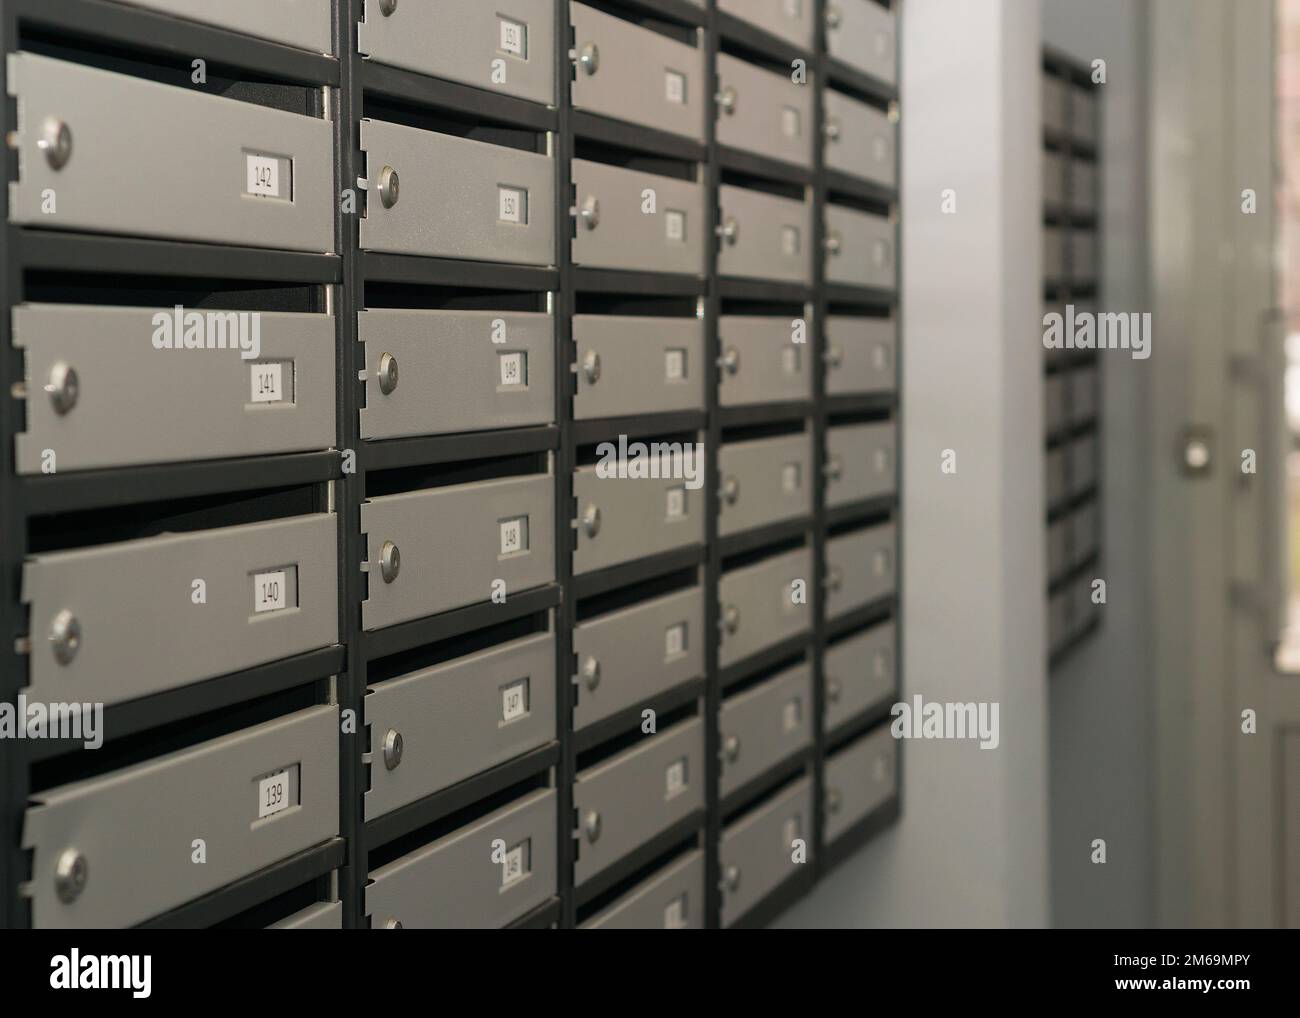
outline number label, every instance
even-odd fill
[[[680,105],[686,104],[686,78],[684,74],[668,69],[665,73],[665,95],[668,102]]]
[[[677,210],[667,210],[665,214],[665,225],[666,237],[669,242],[680,243],[685,242],[686,222],[685,213]]]
[[[671,798],[683,792],[687,786],[687,761],[684,757],[669,765],[665,773],[666,798]]]
[[[260,780],[258,784],[258,820],[277,814],[291,806],[289,788],[289,772],[285,770],[276,773]]]
[[[502,556],[519,553],[528,550],[528,522],[525,516],[500,521],[500,552]]]
[[[684,894],[666,904],[664,911],[664,929],[680,929],[685,928],[687,915],[687,902],[686,895]]]
[[[782,253],[786,256],[793,256],[798,255],[800,248],[800,231],[797,227],[789,226],[782,227]]]
[[[249,153],[246,157],[247,180],[246,193],[256,196],[280,197],[279,174],[279,158]]]
[[[796,730],[800,725],[802,715],[801,702],[799,698],[794,698],[785,704],[783,712],[783,727],[786,732],[790,732]]]
[[[785,135],[790,138],[798,138],[801,133],[801,120],[799,111],[791,107],[784,107],[782,113],[782,130]]]
[[[260,613],[281,610],[287,606],[287,573],[283,570],[254,574],[254,613]]]
[[[667,518],[672,519],[685,517],[687,509],[687,496],[685,487],[675,487],[667,491]]]
[[[527,192],[521,189],[499,186],[499,220],[503,222],[520,225],[527,225]]]
[[[527,27],[523,24],[502,18],[499,22],[500,26],[500,51],[522,58],[527,58]]]
[[[683,381],[686,377],[686,349],[668,349],[665,355],[665,372],[666,380],[670,382]]]
[[[502,886],[505,887],[515,883],[527,876],[531,865],[531,839],[527,839],[507,851],[502,862]]]
[[[687,622],[681,622],[671,626],[666,630],[665,641],[665,657],[667,661],[684,654],[687,644]]]
[[[529,680],[525,678],[502,687],[502,723],[508,723],[524,717],[528,714],[529,704],[529,698],[528,694]]]
[[[523,386],[526,382],[526,353],[520,351],[499,354],[499,363],[500,385],[504,387]]]
[[[251,391],[250,402],[255,403],[269,403],[284,401],[283,374],[283,364],[278,363],[258,363],[251,365]]]
[[[801,473],[800,464],[796,463],[785,464],[782,473],[782,486],[784,494],[794,494],[798,493],[801,487]]]

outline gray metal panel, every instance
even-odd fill
[[[1046,150],[1042,158],[1042,186],[1044,206],[1053,209],[1059,209],[1064,206],[1066,199],[1066,161],[1064,155]]]
[[[384,16],[377,1],[365,4],[357,38],[358,53],[378,62],[550,105],[555,103],[554,44],[555,0],[512,0],[503,7],[478,0],[418,0],[399,4],[390,16]]]
[[[1049,505],[1065,497],[1067,493],[1066,462],[1067,453],[1065,447],[1058,447],[1047,452],[1045,467],[1045,488],[1046,500]]]
[[[1043,124],[1046,128],[1063,132],[1068,129],[1067,112],[1067,86],[1063,80],[1045,74],[1042,79],[1042,93],[1041,97]]]
[[[596,63],[579,61],[572,80],[572,107],[703,141],[704,137],[705,88],[703,31],[697,31],[697,45],[691,46],[629,22],[578,3],[569,4],[575,51],[581,57],[590,45],[596,47],[598,58]]]
[[[1077,495],[1095,483],[1097,478],[1097,443],[1095,437],[1089,436],[1074,441],[1070,447],[1071,495]]]
[[[824,147],[827,168],[892,187],[896,184],[895,158],[897,131],[887,115],[874,107],[828,88],[825,92],[825,104],[827,129]]]
[[[717,68],[721,94],[729,98],[729,104],[719,106],[717,138],[721,144],[800,166],[812,166],[813,138],[816,128],[813,101],[816,87],[810,74],[806,84],[796,84],[791,73],[775,74],[725,53],[719,53]]]
[[[32,880],[23,891],[31,900],[34,927],[101,928],[134,925],[335,836],[339,831],[338,798],[339,713],[337,706],[318,706],[148,761],[34,795],[24,818],[23,847],[33,851]],[[260,819],[259,780],[297,765],[297,803]],[[59,858],[70,849],[82,854],[88,874],[84,889],[70,904],[61,901],[55,886]],[[195,838],[206,844],[206,863],[194,863]]]
[[[1047,526],[1047,570],[1049,581],[1066,570],[1070,564],[1069,550],[1070,518],[1061,518]]]
[[[1055,281],[1063,279],[1065,274],[1065,239],[1063,231],[1058,227],[1044,227],[1043,236],[1043,253],[1044,275],[1047,281]]]
[[[211,0],[115,0],[120,3],[145,8],[321,53],[331,53],[331,0],[222,0],[218,6]]]
[[[361,528],[367,540],[368,596],[362,606],[363,628],[370,630],[489,600],[494,580],[504,580],[506,596],[555,581],[553,479],[549,473],[497,479],[376,497],[361,505]],[[527,518],[528,548],[501,553],[503,529],[522,516]],[[382,579],[380,562],[385,541],[396,545],[400,555],[400,570],[391,583]]]
[[[1070,86],[1070,132],[1073,139],[1095,144],[1097,140],[1098,118],[1098,97],[1101,91],[1075,84]]]
[[[324,929],[335,930],[342,929],[342,902],[322,902],[299,911],[271,925],[267,929]]]
[[[370,873],[371,883],[365,888],[365,908],[373,929],[382,929],[394,919],[407,929],[499,928],[544,903],[557,892],[556,792],[541,789]],[[493,842],[503,842],[507,859],[526,842],[528,858],[525,875],[507,880],[506,865]]]
[[[719,403],[724,406],[808,400],[812,394],[811,346],[807,343],[794,343],[797,321],[804,322],[805,338],[812,330],[812,315],[806,314],[801,320],[782,317],[723,315],[718,320],[719,344],[724,360],[719,375]]]
[[[19,153],[19,179],[9,185],[9,221],[46,227],[322,252],[333,251],[333,129],[326,121],[28,53],[8,56],[9,92],[16,97],[21,128],[12,138]],[[279,181],[292,199],[247,195],[249,154],[291,159],[291,181]],[[73,139],[70,159],[55,170],[40,147],[45,124],[53,118],[64,122]],[[45,214],[47,189],[56,194],[57,215]],[[124,118],[106,115],[110,110],[130,111]]]
[[[1069,522],[1073,553],[1073,564],[1080,563],[1097,550],[1100,534],[1098,507],[1095,501],[1090,501],[1069,517]]]
[[[1086,230],[1072,229],[1068,238],[1071,280],[1077,282],[1091,282],[1096,280],[1098,271],[1097,262],[1097,236],[1095,232]]]
[[[52,449],[59,474],[84,469],[326,449],[335,445],[334,318],[317,314],[261,313],[257,331],[259,350],[256,359],[243,359],[240,349],[154,349],[152,317],[158,312],[172,318],[173,310],[81,305],[26,304],[13,309],[13,345],[25,349],[26,429],[15,437],[19,473],[40,474],[45,452]],[[44,390],[56,365],[67,365],[77,373],[76,405],[61,414]],[[280,363],[285,399],[273,402],[252,402],[255,374],[267,362]]]
[[[891,494],[896,490],[896,423],[888,422],[828,427],[826,434],[828,475],[825,488],[827,506],[833,508],[870,498]]]
[[[1070,189],[1070,206],[1075,211],[1092,214],[1097,210],[1098,190],[1098,179],[1096,165],[1079,159],[1071,160],[1070,169],[1071,178]]]
[[[838,641],[828,646],[824,655],[825,695],[825,728],[828,732],[837,726],[890,699],[897,694],[897,680],[894,661],[895,645],[895,626],[893,621],[886,621],[862,632]]]
[[[825,841],[829,844],[893,795],[897,786],[897,744],[887,724],[883,725],[828,758],[825,773],[826,797]]]
[[[830,56],[890,84],[896,83],[896,16],[873,0],[828,0],[826,46]]]
[[[597,464],[577,468],[574,473],[574,494],[578,511],[577,541],[573,557],[573,571],[578,575],[609,566],[703,542],[705,498],[702,488],[690,489],[686,479],[671,478],[599,476]],[[593,507],[599,512],[599,527],[593,537],[582,522]],[[705,474],[704,458],[701,450],[698,456],[692,453],[694,470],[701,479]],[[660,472],[670,472],[671,456],[658,456]]]
[[[814,849],[812,797],[813,787],[811,778],[803,777],[773,799],[735,821],[724,830],[720,839],[719,858],[723,880],[721,922],[724,927],[732,924],[796,871],[798,865],[812,865]],[[803,864],[794,862],[796,838],[805,842],[806,853]],[[734,888],[727,883],[728,874],[734,878]]]
[[[371,439],[486,430],[552,423],[554,416],[554,321],[549,313],[511,313],[488,311],[436,311],[383,309],[358,312],[358,337],[364,345],[366,366],[366,405],[359,410],[361,437]],[[380,360],[388,353],[398,365],[398,385],[386,395],[379,384]]]
[[[833,618],[893,592],[896,584],[896,526],[890,522],[829,539],[826,544],[827,576],[828,590],[825,603],[827,618]]]
[[[1081,576],[1075,581],[1070,590],[1070,595],[1074,603],[1072,623],[1073,623],[1073,634],[1078,634],[1085,630],[1094,620],[1099,611],[1099,606],[1092,601],[1092,590],[1093,578],[1088,576]]]
[[[723,700],[719,716],[722,752],[722,768],[719,794],[724,797],[786,758],[811,744],[813,733],[812,669],[809,664],[801,663],[762,683]]]
[[[705,804],[704,727],[698,716],[642,738],[637,745],[578,773],[574,786],[574,805],[579,826],[574,876],[578,886]]]
[[[805,50],[812,50],[814,38],[814,0],[718,0],[718,9],[765,30],[770,33]]]
[[[577,391],[574,400],[574,418],[580,420],[623,415],[704,409],[705,342],[703,321],[697,318],[640,317],[617,315],[573,315],[572,328],[578,356]],[[588,374],[588,359],[594,354],[598,360],[598,371]]]
[[[724,572],[719,580],[719,599],[723,609],[725,623],[728,609],[735,609],[735,628],[729,631],[725,624],[720,636],[719,667],[726,667],[783,640],[809,630],[812,625],[810,585],[814,582],[811,550],[800,548],[753,564]],[[805,600],[795,604],[795,584],[802,581]]]
[[[573,714],[575,731],[703,674],[705,643],[703,590],[697,586],[582,621],[574,627],[573,650],[577,658],[579,687]],[[584,672],[591,660],[598,665],[598,680],[594,690],[587,682]]]
[[[553,634],[536,634],[369,687],[364,702],[365,723],[370,729],[370,788],[364,793],[366,821],[408,804],[543,745],[555,738],[555,654]],[[395,769],[387,768],[382,747],[389,729],[400,733],[404,750]],[[509,718],[504,697],[525,682],[523,713]]]
[[[724,236],[718,259],[719,273],[724,276],[765,279],[803,284],[811,283],[811,248],[813,240],[810,207],[808,203],[724,184],[719,186],[719,200]]]
[[[1059,592],[1049,598],[1048,613],[1048,650],[1054,652],[1071,634],[1071,622],[1073,615],[1073,603],[1068,589]]]
[[[550,156],[370,119],[362,119],[360,129],[368,179],[367,210],[360,224],[360,246],[365,250],[548,266],[554,261],[554,162]],[[398,172],[399,186],[397,201],[386,209],[379,190],[387,167]],[[516,221],[502,215],[502,203],[511,191],[526,195]]]
[[[827,205],[825,210],[828,244],[825,262],[826,277],[829,282],[892,289],[896,283],[895,227],[887,218],[841,206]]]
[[[896,363],[897,323],[893,318],[874,318],[831,316],[827,319],[827,349],[828,360],[826,390],[828,395],[886,392],[895,391],[897,383]]]
[[[1069,375],[1071,416],[1072,422],[1078,424],[1084,423],[1090,420],[1096,415],[1098,398],[1098,373],[1095,367],[1077,369]]]
[[[705,859],[703,851],[693,850],[637,885],[610,905],[580,925],[581,929],[704,929],[704,897]]]
[[[573,260],[576,265],[615,269],[680,273],[703,276],[706,245],[703,188],[697,183],[574,158],[572,172],[578,210],[596,209],[596,215],[579,215],[571,247]],[[654,213],[641,211],[649,207],[647,191],[653,191]]]
[[[725,536],[752,528],[811,514],[814,484],[813,437],[809,432],[722,444],[719,453],[719,466],[722,490],[719,506],[719,534]]]
[[[1049,434],[1063,427],[1068,422],[1067,405],[1068,375],[1057,373],[1044,379],[1044,417],[1045,429]]]
[[[118,703],[337,643],[337,519],[332,513],[180,534],[171,534],[81,549],[30,555],[23,568],[22,600],[30,606],[31,643],[28,696],[34,700]],[[70,662],[61,664],[49,639],[57,616],[70,611],[80,626],[79,646]],[[284,608],[255,611],[255,575],[286,570]],[[207,601],[195,603],[200,588]]]

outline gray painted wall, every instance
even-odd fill
[[[936,701],[999,701],[1001,746],[981,751],[974,742],[912,741],[903,745],[904,816],[782,918],[780,926],[1043,926],[1048,920],[1047,720],[1042,476],[1041,205],[1038,6],[1022,0],[906,0],[902,14],[903,429],[905,434],[903,533],[904,694]],[[940,456],[946,448],[957,453],[956,475],[940,473]],[[957,191],[957,215],[940,213],[941,192]]]

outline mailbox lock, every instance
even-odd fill
[[[582,523],[585,531],[588,537],[593,538],[599,533],[601,525],[601,512],[598,506],[593,504],[589,504],[584,511]]]
[[[724,479],[722,491],[722,495],[725,502],[729,505],[734,505],[738,499],[740,486],[738,480],[733,476],[729,476]]]
[[[724,751],[726,758],[729,762],[735,762],[738,758],[740,754],[740,739],[736,734],[727,735],[724,741]]]
[[[56,660],[61,664],[66,665],[72,662],[79,650],[82,636],[80,623],[73,613],[66,608],[57,613],[52,622],[49,637]]]
[[[828,460],[825,469],[826,473],[829,479],[833,481],[839,480],[842,475],[843,465],[840,457],[833,457]]]
[[[827,684],[827,698],[830,703],[834,704],[839,702],[842,692],[842,686],[838,679],[830,678]]]
[[[832,567],[829,571],[827,577],[827,587],[832,591],[838,591],[842,588],[843,578],[842,571],[837,567]]]
[[[587,839],[590,843],[594,843],[599,839],[601,832],[601,818],[599,812],[592,810],[587,813],[584,819],[584,828]]]
[[[588,196],[584,201],[580,214],[583,222],[588,230],[595,230],[599,224],[600,218],[600,204],[598,199],[594,196]]]
[[[881,240],[877,240],[873,247],[873,262],[878,267],[883,267],[889,265],[891,258],[891,250],[888,242]]]
[[[382,204],[386,208],[390,209],[396,205],[399,199],[400,191],[400,182],[398,172],[391,166],[385,166],[382,170],[380,175],[379,192]]]
[[[717,94],[716,99],[721,110],[728,115],[734,114],[736,109],[738,94],[735,88],[731,86],[727,86],[721,92]]]
[[[727,244],[734,246],[738,242],[739,226],[738,221],[733,217],[727,216],[722,224],[718,228],[718,232]]]
[[[49,117],[44,120],[40,137],[36,146],[45,153],[46,161],[52,169],[59,170],[67,164],[72,152],[72,137],[70,128],[62,119]]]
[[[842,16],[840,10],[836,7],[828,5],[825,16],[827,25],[830,29],[838,29],[842,21]]]
[[[601,667],[599,661],[593,657],[589,656],[584,659],[582,670],[582,676],[588,690],[593,691],[599,686],[601,673]]]
[[[723,614],[723,623],[725,630],[729,633],[735,633],[739,627],[740,621],[740,610],[734,605],[730,604],[725,606]]]
[[[838,141],[841,136],[841,126],[839,120],[835,118],[829,118],[826,123],[824,128],[824,132],[827,138],[832,141]]]
[[[386,395],[391,394],[397,386],[399,378],[398,364],[395,357],[389,353],[383,353],[380,358],[378,369],[378,379],[381,392]]]
[[[737,350],[733,347],[729,347],[725,352],[722,361],[722,365],[728,374],[735,375],[738,371],[740,363],[740,356]]]
[[[597,352],[590,350],[585,353],[583,361],[583,371],[588,383],[595,384],[601,378],[601,358]]]
[[[396,544],[391,541],[385,541],[382,546],[380,559],[381,575],[385,583],[393,583],[400,573],[401,561],[400,550]]]
[[[842,241],[839,234],[832,232],[827,237],[825,241],[826,250],[833,255],[839,255],[842,249]]]
[[[381,13],[384,17],[388,17],[395,13],[398,5],[398,0],[379,0],[379,8]],[[400,929],[400,924],[397,925]]]
[[[830,788],[827,794],[827,808],[829,813],[834,814],[839,812],[842,800],[840,791],[836,788]]]
[[[741,880],[741,869],[737,866],[733,864],[727,866],[724,872],[724,879],[727,890],[734,892],[738,890]]]
[[[88,862],[81,852],[71,848],[63,851],[56,861],[55,874],[55,887],[58,899],[68,905],[77,899],[85,888],[88,878]]]
[[[386,769],[391,771],[397,768],[401,761],[403,753],[404,743],[401,733],[394,729],[389,729],[384,736],[383,747],[383,756]]]
[[[890,560],[889,553],[884,550],[878,550],[873,557],[873,570],[876,575],[881,576],[886,575],[890,570]]]
[[[579,64],[588,76],[595,75],[599,68],[600,59],[598,45],[589,42],[583,45],[579,58]]]
[[[63,361],[58,361],[51,367],[48,382],[44,389],[50,396],[53,407],[58,415],[66,415],[77,403],[79,392],[79,380],[75,369]]]
[[[828,363],[832,369],[836,369],[841,366],[843,358],[843,352],[841,347],[833,346],[828,349],[826,357]]]

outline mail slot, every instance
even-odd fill
[[[896,83],[895,39],[896,23],[894,14],[873,0],[828,0],[825,11],[826,25],[826,44],[829,55],[888,84]]]
[[[896,280],[895,229],[889,220],[883,217],[840,206],[828,205],[826,209],[826,277],[829,282],[861,286],[893,289]]]
[[[771,799],[727,826],[720,839],[719,852],[722,886],[721,922],[724,927],[732,925],[803,866],[812,864],[814,852],[813,815],[813,786],[811,778],[803,777]]]
[[[896,581],[896,528],[892,522],[830,538],[826,543],[826,614],[831,618],[865,606],[878,599],[894,593]]]
[[[864,394],[895,391],[897,382],[896,364],[897,322],[892,318],[832,316],[827,318],[826,389],[828,395]]]
[[[811,76],[803,83],[796,83],[788,67],[780,74],[765,70],[725,53],[718,53],[719,82],[717,138],[720,144],[807,168],[812,162],[812,137],[815,130],[814,103],[815,87]]]
[[[896,130],[888,115],[874,107],[831,89],[825,91],[825,163],[828,168],[892,188],[896,183],[895,155],[896,151]]]
[[[814,5],[812,0],[718,0],[718,10],[744,21],[804,50],[811,50],[814,42]]]
[[[808,338],[814,323],[807,314],[796,317],[741,316],[723,315],[718,320],[719,343],[721,351],[719,378],[719,401],[722,406],[733,406],[808,400],[812,394],[811,348]]]
[[[549,313],[511,313],[487,311],[435,311],[382,309],[358,313],[358,337],[364,345],[366,402],[359,412],[362,438],[380,439],[550,424],[554,419],[554,320]]]
[[[363,5],[363,17],[357,28],[357,52],[373,61],[548,105],[555,104],[555,0],[513,0],[503,8],[477,0],[445,0],[387,5],[377,0]]]
[[[364,905],[372,929],[436,929],[499,928],[537,908],[555,895],[557,886],[556,832],[557,814],[556,793],[550,789],[535,791],[418,849],[370,872]]]
[[[577,659],[577,700],[574,710],[574,726],[577,731],[704,674],[704,590],[696,586],[580,621],[573,631],[573,649]]]
[[[30,608],[29,699],[61,702],[71,699],[116,704],[337,643],[337,522],[334,515],[323,513],[266,522],[152,537],[30,556],[23,566],[22,599]]]
[[[740,693],[727,697],[722,704],[719,719],[722,754],[721,795],[725,797],[812,743],[812,670],[810,664],[802,663]]]
[[[704,910],[705,857],[703,851],[693,850],[646,879],[581,925],[582,929],[704,929]]]
[[[225,0],[216,8],[210,0],[115,0],[118,2],[178,17],[320,53],[331,53],[331,0],[299,0],[289,3],[268,3],[264,0]]]
[[[1042,185],[1044,205],[1049,209],[1058,210],[1066,203],[1066,158],[1058,153],[1048,151],[1043,153],[1042,172]]]
[[[318,706],[150,760],[32,795],[24,820],[23,848],[33,853],[29,894],[35,928],[114,928],[138,924],[338,835],[339,715],[337,706]],[[201,841],[205,862],[195,864]]]
[[[9,220],[22,225],[316,252],[334,251],[334,199],[332,125],[327,121],[29,53],[8,56],[8,88],[21,110],[20,128],[11,134],[10,145],[19,151],[19,178],[9,186]],[[51,200],[57,200],[57,215],[49,214]]]
[[[14,345],[25,349],[26,430],[16,436],[18,471],[27,475],[44,472],[48,456],[59,474],[86,469],[329,449],[335,445],[335,320],[327,315],[260,312],[186,311],[87,305],[25,304],[13,309]],[[195,325],[202,342],[222,343],[220,347],[184,349],[182,336]]]
[[[574,417],[579,420],[637,414],[704,409],[704,322],[698,318],[673,318],[603,315],[574,315],[572,325],[574,341],[577,346],[577,391],[574,402]]]
[[[791,435],[722,444],[719,455],[720,486],[719,534],[725,536],[752,528],[812,515],[814,461],[811,435],[800,433]]]
[[[810,249],[812,241],[812,228],[809,205],[803,202],[724,184],[719,187],[722,244],[718,261],[720,275],[726,276],[767,279],[807,285],[811,280]]]
[[[722,627],[718,666],[726,667],[810,629],[812,624],[809,589],[813,581],[811,551],[805,547],[770,557],[753,564],[725,571],[718,582]]]
[[[578,825],[575,882],[578,886],[704,806],[704,728],[700,718],[691,718],[652,734],[644,735],[630,748],[577,774],[573,799]]]
[[[508,596],[555,581],[554,530],[554,484],[552,476],[537,474],[461,484],[371,498],[361,505],[361,526],[366,538],[368,595],[362,606],[363,628],[371,630],[488,600],[495,594]]]
[[[573,179],[577,202],[577,223],[572,243],[572,258],[576,265],[613,269],[703,275],[705,244],[704,190],[698,183],[574,158],[572,165]]]
[[[896,629],[892,620],[876,624],[866,631],[842,639],[827,647],[824,657],[824,680],[825,730],[829,732],[844,723],[891,700],[897,693],[895,662]]]
[[[619,458],[613,443],[601,443],[613,452],[606,458],[598,445],[602,463],[580,467],[574,473],[574,495],[578,509],[577,542],[573,558],[575,575],[704,542],[705,499],[698,482],[706,476],[702,445],[679,443],[649,443],[626,458]],[[654,447],[672,445],[671,451]]]
[[[367,690],[364,707],[366,726],[370,733],[370,787],[365,793],[365,816],[368,821],[540,747],[555,739],[555,646],[553,634],[542,632],[373,685]]]
[[[572,104],[576,108],[703,141],[704,135],[705,86],[703,32],[696,30],[697,46],[691,46],[632,23],[578,3],[570,3],[576,65],[572,81]]]
[[[550,266],[555,261],[554,162],[550,156],[365,118],[360,123],[361,147],[365,153],[367,178],[366,212],[360,223],[360,246],[367,250],[405,254]]]
[[[897,794],[897,744],[888,725],[883,725],[828,758],[825,775],[825,841],[831,843]]]
[[[896,425],[891,421],[871,424],[833,426],[827,429],[826,502],[832,508],[894,493],[896,489]]]

